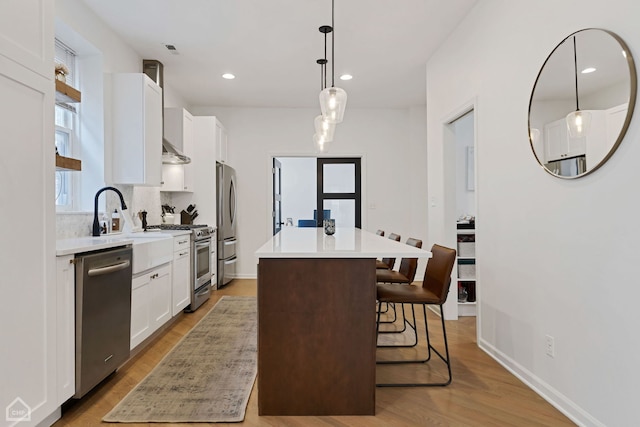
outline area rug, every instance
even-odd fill
[[[257,373],[257,306],[255,297],[224,296],[204,318],[171,350],[154,370],[123,399],[103,420],[107,422],[137,423],[156,422],[178,423],[183,422],[243,422],[247,404]]]

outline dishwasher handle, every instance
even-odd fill
[[[126,259],[126,261],[104,267],[90,269],[87,273],[89,277],[108,274],[128,268],[130,265],[130,261]]]

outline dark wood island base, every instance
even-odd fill
[[[258,266],[258,395],[259,415],[375,415],[375,355],[376,347],[375,324],[375,258],[260,258]]]

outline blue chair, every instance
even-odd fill
[[[298,227],[316,227],[316,220],[306,219],[299,219],[298,222]]]

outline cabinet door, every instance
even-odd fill
[[[567,128],[566,122],[563,118],[545,125],[544,145],[545,147],[545,160],[546,162],[584,155],[586,151],[586,137],[574,138],[570,137]]]
[[[227,133],[225,128],[221,124],[221,123],[216,120],[216,160],[222,163],[227,163],[227,153],[228,149],[227,144]]]
[[[183,191],[184,187],[184,169],[183,165],[163,164],[162,167],[162,174],[161,191],[173,192]]]
[[[172,290],[171,271],[170,263],[153,270],[152,277],[150,284],[150,308],[152,333],[166,322],[172,318],[172,299],[171,294]]]
[[[130,349],[134,348],[147,338],[151,334],[150,295],[150,290],[151,274],[147,273],[132,279],[131,314],[131,336]]]
[[[18,0],[8,1],[0,1],[0,55],[10,58],[17,63],[49,80],[53,80],[53,43],[54,33],[53,28],[54,4],[53,0]]]
[[[163,164],[162,171],[162,180],[161,191],[174,192],[194,192],[194,186],[193,169],[194,155],[193,151],[194,141],[194,121],[193,117],[187,110],[180,108],[165,108],[165,136],[172,144],[186,155],[192,159],[191,163],[184,165],[175,165]]]
[[[195,191],[194,184],[195,186],[194,173],[194,167],[193,162],[195,138],[194,129],[194,123],[193,116],[188,111],[184,110],[183,115],[183,150],[184,154],[191,158],[192,162],[183,166],[183,171],[184,175],[183,182],[183,190],[181,191],[191,192]]]
[[[57,310],[57,383],[58,390],[57,399],[57,404],[61,405],[63,403],[75,394],[75,269],[73,263],[74,255],[57,257],[57,278],[56,282]]]
[[[566,124],[561,121],[556,121],[545,125],[544,131],[545,161],[547,162],[560,159],[567,153],[567,135]]]
[[[192,159],[194,166],[194,180],[197,184],[197,191],[193,192],[192,202],[197,206],[199,214],[197,221],[206,224],[216,224],[216,151],[217,147],[216,138],[216,127],[218,122],[214,116],[196,116],[194,119],[194,131],[196,143],[194,145],[194,156]]]
[[[112,154],[112,179],[113,183],[152,186],[160,186],[162,170],[162,90],[145,74],[131,73],[113,74],[112,118],[113,123]]]
[[[36,425],[54,412],[58,406],[57,402],[56,295],[55,226],[54,183],[55,152],[53,147],[54,125],[53,40],[54,2],[50,0],[15,0],[0,2],[0,92],[3,101],[0,105],[0,127],[5,148],[10,150],[0,169],[3,199],[20,206],[21,213],[11,221],[1,221],[0,228],[4,255],[0,261],[2,276],[0,288],[0,301],[4,302],[0,316],[3,349],[0,353],[0,365],[2,369],[0,396],[1,419],[8,424],[22,425],[5,419],[5,414],[12,416],[11,409],[20,409],[22,401],[31,408],[31,425]]]
[[[174,254],[173,270],[172,303],[172,316],[179,314],[190,302],[190,249],[185,249]]]

